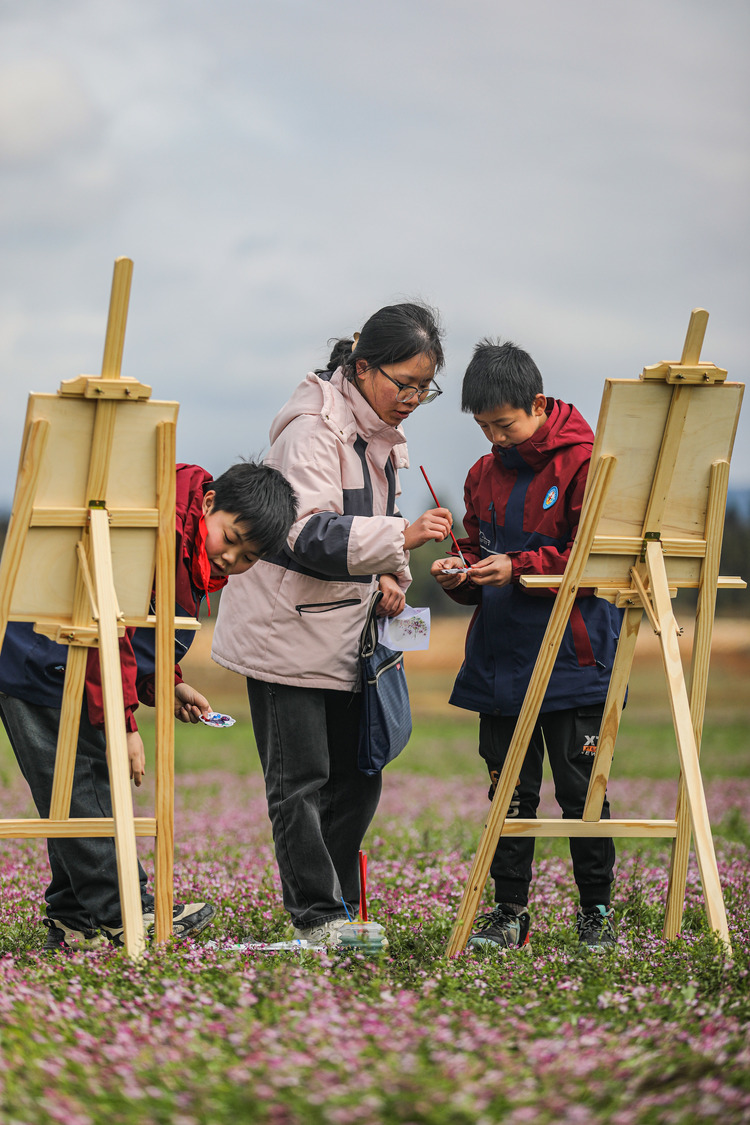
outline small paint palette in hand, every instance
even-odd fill
[[[230,727],[235,724],[235,719],[229,715],[213,712],[208,712],[200,716],[200,721],[207,725],[212,727],[225,728]]]

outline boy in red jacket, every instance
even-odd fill
[[[479,342],[464,377],[461,409],[472,414],[493,448],[472,467],[465,482],[465,539],[459,541],[470,569],[461,573],[443,573],[456,568],[456,557],[436,561],[430,571],[454,601],[477,606],[467,637],[465,659],[455,683],[450,703],[480,712],[479,751],[490,773],[492,798],[509,746],[551,612],[551,593],[526,590],[518,581],[522,574],[562,574],[578,527],[594,434],[574,406],[544,396],[541,374],[530,356],[513,343]],[[566,818],[582,817],[622,616],[612,605],[584,592],[574,605],[507,816],[535,818],[539,802],[545,744],[554,778],[556,798]],[[534,850],[534,838],[500,838],[490,870],[495,883],[495,910],[479,918],[470,946],[519,947],[528,943],[530,916],[527,908]],[[599,950],[616,943],[610,899],[615,853],[610,838],[570,838],[570,850],[581,903],[576,919],[580,944]],[[605,798],[601,818],[609,818],[609,805]]]
[[[296,501],[290,485],[277,470],[245,461],[235,465],[215,481],[198,465],[178,465],[176,475],[176,615],[197,617],[203,597],[225,585],[229,575],[245,572],[261,557],[277,554],[283,545],[296,514]],[[31,623],[9,623],[0,656],[0,715],[41,817],[49,816],[67,649],[34,632]],[[52,880],[46,892],[48,934],[44,950],[53,951],[69,947],[94,948],[106,939],[116,946],[124,944],[114,839],[105,838],[51,839],[47,841]],[[85,697],[82,709],[70,815],[74,817],[112,816],[98,650],[92,648],[88,655]],[[155,630],[129,628],[119,644],[131,778],[139,786],[145,769],[144,752],[134,713],[140,702],[154,703]],[[184,722],[196,722],[211,706],[199,692],[183,682],[178,662],[194,639],[194,631],[177,631],[175,637],[175,716]],[[173,925],[176,936],[196,935],[208,925],[216,910],[209,902],[175,904]],[[147,875],[139,864],[142,906],[147,932],[154,927],[153,896],[147,892]]]

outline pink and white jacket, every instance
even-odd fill
[[[265,462],[281,471],[298,495],[299,511],[283,553],[270,560],[261,560],[244,575],[232,576],[222,594],[211,654],[216,662],[249,678],[298,686],[359,691],[358,643],[378,574],[393,573],[405,591],[411,579],[403,536],[408,523],[397,511],[398,469],[409,466],[403,429],[384,423],[339,369],[331,375],[309,373],[273,421],[270,432],[271,447]]]

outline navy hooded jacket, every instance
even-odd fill
[[[467,634],[465,657],[449,702],[485,714],[512,716],[519,714],[553,606],[554,589],[529,591],[518,583],[522,574],[562,574],[578,527],[594,434],[574,406],[548,398],[546,422],[527,441],[505,450],[495,446],[471,468],[465,483],[465,539],[458,541],[468,564],[495,552],[511,556],[512,582],[504,587],[474,586],[470,580],[448,594],[458,603],[478,605]],[[602,703],[606,698],[621,622],[621,611],[584,590],[576,598],[541,709],[546,712]]]

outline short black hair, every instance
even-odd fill
[[[371,368],[403,362],[422,354],[429,356],[438,371],[444,366],[444,356],[441,339],[443,332],[437,311],[422,303],[408,302],[383,307],[371,316],[361,328],[353,354],[354,339],[348,336],[328,343],[334,345],[327,367],[317,374],[343,367],[346,378],[353,379],[355,375],[355,360],[364,359]]]
[[[541,373],[530,355],[510,341],[502,341],[484,338],[477,344],[463,379],[461,408],[465,413],[480,414],[499,406],[507,405],[531,414],[535,396],[544,392]]]
[[[215,490],[213,509],[230,513],[242,528],[243,535],[251,541],[261,557],[272,557],[281,551],[287,539],[292,524],[297,516],[297,498],[290,484],[279,471],[266,465],[247,460],[235,464],[205,488]]]

